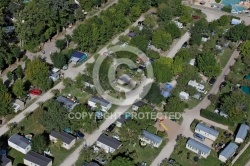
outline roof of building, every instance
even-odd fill
[[[68,108],[73,109],[73,108],[76,104],[76,103],[68,98],[67,98],[63,96],[59,96],[56,98],[56,102],[57,100],[58,102],[63,104],[64,106]]]
[[[187,144],[192,147],[197,149],[202,152],[206,154],[208,154],[211,149],[207,146],[191,138],[189,138],[189,139],[186,144]]]
[[[86,165],[88,166],[98,166],[100,165],[95,162],[91,162]]]
[[[11,163],[11,160],[8,158],[4,156],[2,157],[1,158],[1,166],[5,166],[10,163]]]
[[[114,148],[112,149],[116,149],[120,147],[119,146],[121,145],[121,142],[113,138],[106,136],[108,135],[102,134],[101,134],[97,140],[98,141],[108,146]]]
[[[95,96],[93,96],[88,100],[94,103],[99,103],[101,106],[106,107],[110,104],[110,102],[102,98]]]
[[[135,102],[133,105],[138,107],[142,107],[142,106],[146,105],[146,103],[140,100],[140,101]]]
[[[142,136],[156,143],[160,143],[163,139],[160,137],[145,130],[142,131]]]
[[[31,162],[36,164],[40,166],[48,166],[48,164],[53,160],[49,158],[44,156],[32,151],[31,151],[29,152],[28,152],[24,158],[26,160],[31,161]]]
[[[59,73],[52,73],[50,76],[50,77],[57,78],[59,77]]]
[[[218,131],[207,126],[201,123],[199,123],[197,124],[195,129],[198,129],[207,132],[205,133],[210,133],[208,134],[215,136],[216,138],[219,134],[219,132]]]
[[[129,32],[128,36],[133,37],[136,35],[135,33],[131,31],[132,32]]]
[[[238,147],[235,143],[229,143],[226,147],[220,154],[220,155],[225,157],[227,159],[231,157],[236,151]]]
[[[8,141],[12,142],[14,144],[24,149],[28,147],[30,144],[29,140],[22,136],[17,134],[15,134],[11,136]]]
[[[193,98],[198,99],[202,98],[201,97],[201,93],[195,93],[197,94],[193,95]]]
[[[238,19],[233,18],[231,21],[231,24],[236,25],[241,23],[242,21]]]
[[[61,138],[64,143],[69,144],[74,140],[77,139],[75,137],[71,135],[64,132],[59,132],[61,133],[54,131],[53,131],[49,134],[52,136],[58,139],[59,138]]]
[[[249,130],[250,129],[248,125],[242,124],[241,124],[236,136],[236,138],[240,138],[245,139],[245,137],[246,137]]]

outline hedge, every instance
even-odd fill
[[[200,115],[203,117],[218,123],[229,126],[234,126],[234,123],[230,120],[219,115],[210,111],[203,109],[200,110]]]

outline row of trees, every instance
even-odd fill
[[[73,23],[75,20],[74,9],[72,6],[74,3],[74,1],[68,0],[63,1],[61,0],[49,0],[41,1],[37,0],[33,0],[26,5],[25,5],[24,9],[19,12],[16,16],[17,20],[16,25],[16,31],[21,42],[21,46],[29,50],[32,50],[41,43],[51,39],[53,35],[54,35],[67,26],[67,24]]]
[[[83,50],[90,52],[95,52],[100,44],[101,45],[102,45],[108,41],[113,35],[118,33],[124,30],[130,23],[134,21],[144,12],[148,9],[150,5],[149,2],[146,2],[142,0],[136,1],[136,2],[132,0],[122,0],[117,4],[111,7],[106,11],[102,12],[100,16],[99,17],[95,17],[86,21],[85,24],[80,25],[79,27],[74,30],[73,37],[73,41],[77,43],[80,49]]]

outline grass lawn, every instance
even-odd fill
[[[250,148],[248,147],[238,159],[237,161],[236,159],[236,163],[235,161],[234,166],[243,166],[249,161],[250,157]]]
[[[225,49],[224,50],[224,51],[222,55],[218,55],[219,63],[219,65],[223,68],[227,63],[231,56],[233,52],[231,49],[227,48]]]
[[[75,88],[71,87],[66,87],[62,90],[62,94],[65,96],[68,96],[66,95],[70,94],[78,99],[78,101],[83,103],[87,101],[89,97],[89,95],[85,92]]]
[[[13,157],[13,166],[17,166],[19,164],[23,164],[23,159],[25,156],[25,155],[18,151],[14,149],[11,149],[8,154],[8,158],[9,156],[11,160]]]
[[[220,165],[220,161],[218,159],[216,152],[212,150],[209,156],[205,159],[206,158],[202,158],[197,162],[196,163],[193,159],[193,158],[198,155],[194,153],[185,148],[185,146],[187,139],[185,138],[181,138],[178,142],[178,144],[175,149],[173,153],[171,154],[170,158],[175,159],[175,161],[179,163],[180,165],[185,166],[218,166]],[[187,158],[188,154],[189,153],[190,153],[189,158]]]
[[[160,152],[163,147],[165,146],[167,141],[165,140],[164,140],[159,148],[152,148],[152,147],[147,145],[145,148],[144,146],[144,148],[139,145],[139,142],[134,146],[131,145],[129,148],[130,152],[131,151],[135,150],[137,155],[137,157],[133,159],[135,163],[140,162],[140,163],[142,162],[146,162],[148,166],[149,164],[150,166],[150,164]]]
[[[62,148],[60,148],[60,149],[53,145],[50,146],[50,149],[53,156],[54,157],[53,166],[59,166],[64,160],[65,159],[77,148],[78,148],[83,141],[83,139],[79,140],[77,140],[77,141],[74,147],[73,147],[69,150]]]
[[[187,101],[188,107],[188,109],[191,109],[195,107],[199,104],[201,100],[193,99],[192,97]]]

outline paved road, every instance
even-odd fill
[[[190,33],[188,32],[186,32],[175,44],[171,49],[170,47],[170,50],[163,53],[163,55],[165,55],[170,58],[173,58],[185,42],[187,42],[190,38]]]
[[[196,119],[204,120],[207,123],[216,127],[222,128],[224,129],[228,129],[228,127],[214,122],[204,118],[200,117],[199,113],[200,109],[205,108],[209,106],[211,102],[207,99],[206,95],[203,100],[194,108],[190,110],[185,110],[185,113],[183,113],[183,121],[178,132],[176,134],[176,138],[178,134],[182,134],[189,137],[193,135],[192,134],[190,130],[190,125],[193,120]],[[236,59],[239,55],[239,51],[234,51],[228,62],[219,76],[216,81],[209,93],[214,94],[218,93],[220,84],[224,81],[224,79],[225,75],[229,74],[230,70],[230,66],[232,66],[235,62],[235,57]],[[167,144],[162,150],[152,163],[151,166],[156,166],[161,163],[162,159],[169,158],[174,149],[174,147],[176,143],[175,139],[171,139]]]
[[[242,18],[240,19],[244,21],[246,25],[250,25],[250,17],[245,14],[233,14],[224,12],[217,9],[210,8],[198,6],[196,5],[190,5],[192,6],[188,5],[193,8],[199,9],[204,13],[207,15],[207,20],[210,22],[219,18],[223,15],[232,15],[238,17]]]

